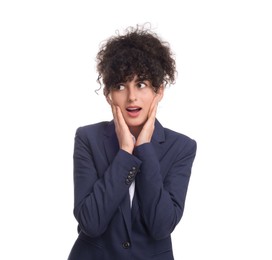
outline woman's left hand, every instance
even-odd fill
[[[135,146],[138,146],[142,144],[150,142],[155,128],[155,123],[157,108],[160,96],[156,95],[153,100],[152,105],[151,103],[150,109],[148,114],[148,118],[141,131],[137,139]]]

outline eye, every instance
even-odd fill
[[[142,82],[138,82],[137,85],[137,87],[141,89],[146,87],[148,85],[146,83]]]
[[[117,84],[114,88],[116,90],[120,91],[125,89],[125,86],[121,84]]]

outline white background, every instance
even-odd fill
[[[117,29],[121,31],[128,26],[150,22],[155,31],[170,44],[176,56],[178,75],[176,84],[167,89],[158,111],[158,118],[164,126],[183,133],[197,140],[198,149],[188,193],[184,217],[172,235],[176,260],[272,259],[271,246],[272,242],[271,179],[272,169],[271,165],[272,129],[271,125],[272,19],[270,1],[258,0],[203,1],[199,0],[177,1],[117,1],[52,1],[21,1],[3,0],[0,5],[0,111],[1,115],[0,142],[0,232],[1,242],[0,259],[57,260],[66,259],[76,237],[76,222],[72,214],[73,204],[72,161],[74,134],[78,126],[111,119],[110,110],[102,94],[96,95],[94,91],[99,87],[96,81],[95,58],[100,42],[115,33]]]

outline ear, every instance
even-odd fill
[[[164,95],[164,87],[162,84],[157,91],[156,94],[158,97],[158,101],[161,101]]]

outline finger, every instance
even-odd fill
[[[116,116],[119,123],[121,124],[125,123],[125,121],[123,117],[123,115],[119,106],[115,106],[116,108]]]
[[[114,106],[115,108],[115,115],[116,124],[122,132],[123,131],[129,131],[121,110],[119,106]]]
[[[124,129],[124,125],[123,121],[124,121],[122,114],[119,107],[118,107],[114,105],[112,105],[112,110],[114,122],[116,131],[117,131],[117,133],[124,131],[125,130],[121,130]]]
[[[153,100],[149,111],[148,115],[149,119],[151,117],[156,117],[156,115],[159,99],[157,95],[156,95]]]
[[[111,107],[114,120],[115,122],[117,119],[116,105],[115,107],[112,103],[111,106]]]

